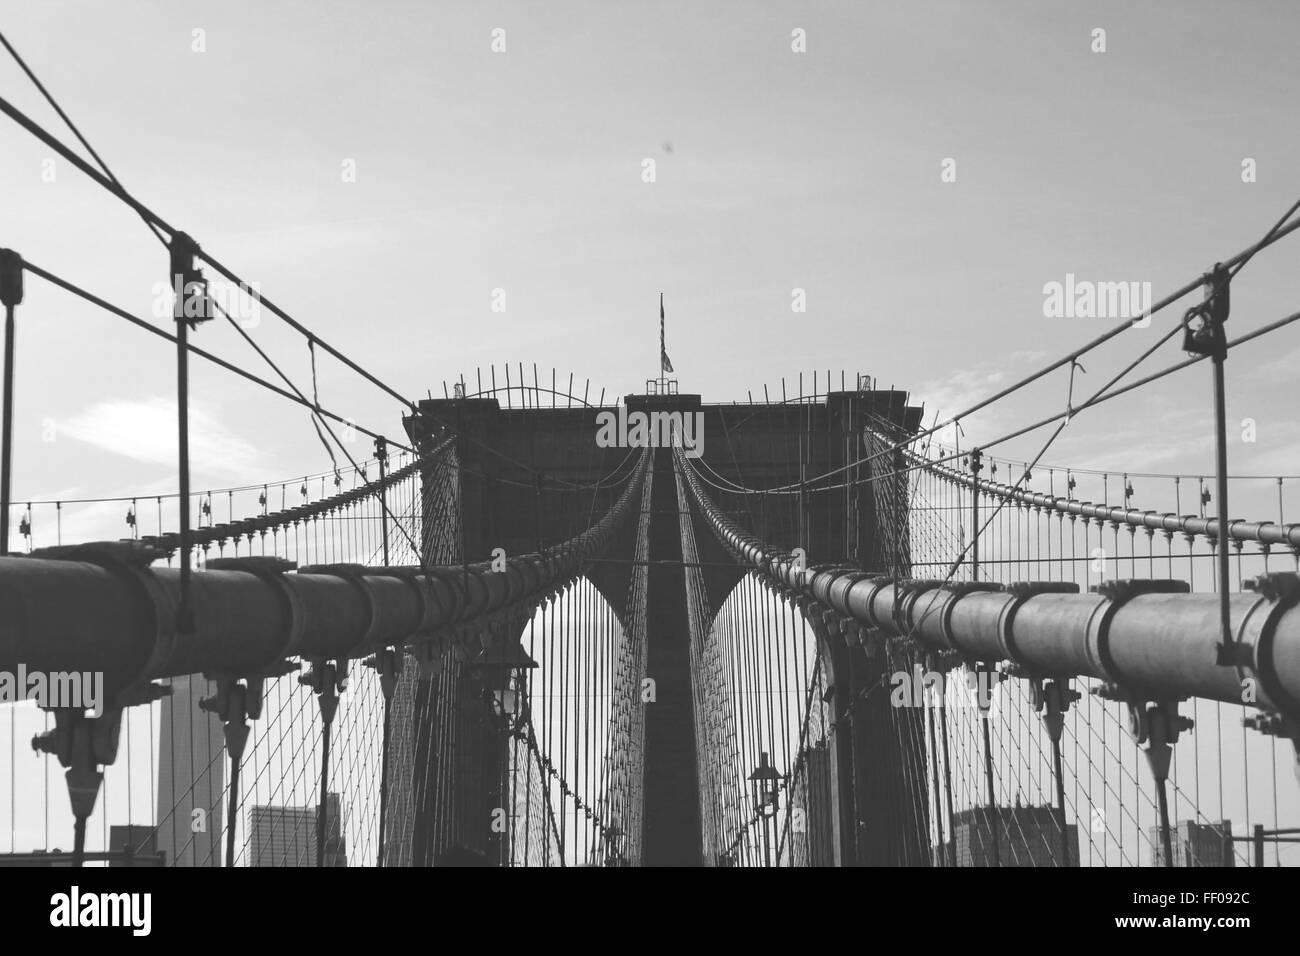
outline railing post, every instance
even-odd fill
[[[1001,681],[1002,677],[991,663],[979,662],[972,671],[976,681],[976,697],[980,712],[983,745],[987,808],[987,815],[992,843],[992,867],[1001,867],[1000,841],[999,834],[1001,819],[996,796],[990,730],[990,705],[992,698],[992,688],[990,684],[994,679]]]
[[[980,533],[979,518],[979,474],[982,468],[982,451],[977,448],[970,451],[970,465],[972,477],[972,529],[971,550],[972,554],[971,567],[972,581],[979,581],[979,537]]]
[[[297,670],[299,665],[295,663],[283,663],[265,672],[240,678],[215,674],[216,693],[215,697],[199,699],[199,709],[215,715],[222,724],[225,743],[230,766],[230,776],[227,791],[225,850],[225,868],[235,867],[236,847],[235,843],[238,807],[241,801],[240,772],[242,759],[250,732],[248,721],[260,718],[263,709],[265,681]],[[242,559],[227,559],[222,565],[227,568],[239,568],[238,562]],[[260,865],[255,857],[249,860],[249,865]],[[276,861],[273,865],[280,865],[282,861]]]
[[[940,689],[934,708],[929,707],[927,699],[925,708],[927,717],[931,768],[934,793],[934,814],[938,852],[932,851],[928,865],[936,865],[936,859],[946,859],[946,852],[941,800],[941,788],[939,776],[939,761],[936,734],[936,723],[934,717],[934,710],[942,706],[943,694]],[[927,662],[927,670],[935,670],[943,665],[931,654]],[[948,825],[951,832],[951,818]],[[950,832],[950,836],[955,839],[955,835]]]
[[[1053,774],[1055,783],[1057,824],[1059,829],[1062,855],[1059,866],[1070,867],[1073,861],[1077,865],[1077,846],[1072,853],[1066,816],[1064,774],[1061,744],[1065,714],[1071,704],[1081,699],[1081,694],[1070,687],[1070,677],[1057,678],[1044,682],[1034,681],[1031,686],[1035,705],[1041,705],[1042,719],[1052,745]]]
[[[193,632],[194,619],[190,596],[191,554],[188,404],[188,331],[197,328],[198,322],[207,320],[207,300],[202,277],[194,263],[200,248],[185,232],[176,232],[169,243],[170,274],[175,295],[173,318],[177,327],[177,380],[180,566],[180,597],[177,609],[177,631],[183,634]],[[191,304],[197,299],[200,306],[196,309]]]
[[[332,726],[339,704],[339,695],[346,687],[348,662],[344,660],[329,661],[317,659],[312,661],[310,670],[299,677],[299,683],[312,689],[319,705],[322,723],[320,761],[321,765],[320,788],[316,821],[317,842],[315,864],[318,869],[325,866],[328,827],[327,814],[329,803],[329,766]],[[343,826],[342,811],[340,807],[339,827]]]
[[[388,455],[386,438],[382,436],[375,439],[375,453],[378,463],[379,473],[381,530],[383,563],[386,568],[390,565],[388,521],[388,512],[385,483],[387,474]]]
[[[1227,457],[1225,380],[1224,365],[1228,350],[1224,327],[1230,311],[1229,285],[1231,276],[1223,263],[1217,263],[1211,272],[1204,277],[1205,301],[1188,310],[1183,319],[1185,329],[1183,351],[1210,356],[1212,363],[1215,413],[1217,522],[1215,540],[1220,602],[1220,619],[1221,633],[1217,651],[1218,664],[1229,666],[1250,662],[1233,639],[1230,610],[1229,581],[1230,576]],[[1193,328],[1192,321],[1200,319],[1200,325]]]
[[[9,554],[9,532],[11,497],[12,433],[14,383],[13,376],[15,341],[15,308],[23,300],[23,263],[21,257],[11,249],[0,250],[0,301],[5,307],[5,333],[3,379],[3,420],[0,438],[0,556]]]

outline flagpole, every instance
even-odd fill
[[[663,296],[662,290],[660,296],[661,330],[661,350],[659,364],[658,378],[662,381],[665,375],[663,367],[664,356],[666,355],[665,330],[665,318]]]

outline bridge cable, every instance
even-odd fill
[[[105,162],[39,79],[29,67],[1,31],[0,42],[5,48],[60,118],[95,160],[115,186],[125,191],[120,182]],[[154,222],[141,212],[142,219],[166,249],[168,242]]]
[[[1205,355],[1195,355],[1112,391],[1099,392],[1083,404],[1074,408],[1072,414],[1077,415],[1081,411],[1122,395],[1203,361],[1210,357]],[[1296,312],[1258,328],[1227,343],[1228,350],[1234,348],[1300,320],[1300,312]],[[1015,430],[980,445],[981,449],[995,446],[1052,423],[1064,417],[1065,412],[1059,412],[1034,423]],[[961,458],[961,453],[942,457],[929,464],[936,464]]]
[[[131,207],[147,222],[174,236],[180,231],[133,196],[112,177],[102,173],[6,100],[0,96],[0,110],[106,190]],[[415,404],[324,340],[317,337],[318,343],[329,353],[406,407],[414,410]],[[252,287],[212,255],[200,247],[194,254],[228,280],[245,289]],[[259,293],[254,293],[254,299],[265,305],[275,315],[305,337],[313,333],[274,303]]]
[[[0,110],[58,152],[107,190],[131,206],[147,221],[174,235],[176,230],[132,196],[114,180],[103,177],[86,162],[1,97]],[[933,427],[928,434],[954,423],[1016,391],[1059,367],[1071,362],[1131,327],[1135,322],[1127,320],[1077,350]],[[1259,251],[1300,228],[1300,219],[1286,226],[1275,226],[1266,238],[1226,261],[1225,266],[1238,266],[1234,273]],[[318,339],[323,348],[408,407],[415,409],[414,404],[322,340]],[[1202,281],[1197,278],[1147,310],[1153,314],[1200,286]],[[271,311],[305,336],[311,333],[259,293],[257,299],[266,304]],[[210,255],[200,250],[199,256],[228,279],[242,285],[246,284]]]
[[[159,230],[159,225],[175,238],[176,231],[160,220],[141,204],[134,201],[119,180],[48,91],[5,37],[0,33],[0,41],[45,98],[99,165],[116,193],[132,205],[164,247],[170,246]],[[42,129],[29,121],[4,100],[0,99],[4,110],[47,142],[85,172],[104,185],[103,181],[85,161],[78,157]],[[305,403],[305,398],[270,358],[225,311],[209,299],[209,303],[242,335]],[[414,405],[323,341],[323,347],[409,407]],[[307,338],[311,346],[317,340],[314,335],[255,292],[252,296],[259,301],[266,301],[267,306]],[[248,285],[212,258],[196,250],[199,255],[219,272],[244,289],[249,289]],[[316,431],[335,465],[335,476],[338,477],[337,461],[317,426]],[[356,462],[339,441],[340,448],[353,466],[359,470]],[[319,400],[314,403],[314,425],[318,419],[323,423],[319,413]],[[315,386],[315,355],[312,349],[313,388]],[[414,543],[404,527],[399,528],[414,548]],[[338,443],[337,438],[326,423],[325,428]],[[371,482],[363,475],[363,479],[369,488]],[[381,505],[387,513],[387,507],[381,497]],[[175,336],[165,336],[175,342]],[[421,567],[424,560],[420,557]]]
[[[1136,319],[1130,319],[1102,334],[1090,342],[1013,384],[923,431],[914,434],[906,441],[895,444],[872,455],[817,476],[808,480],[814,481],[841,473],[858,464],[864,464],[956,423],[982,409],[1002,399],[1055,370],[1075,362],[1078,358],[1117,336],[1135,324]],[[1261,250],[1275,243],[1300,228],[1300,218],[1286,224],[1300,207],[1298,199],[1280,220],[1257,242],[1222,263],[1226,267],[1235,267],[1230,273],[1233,277]],[[1148,309],[1144,316],[1151,316],[1204,285],[1205,277],[1201,276],[1171,293]],[[1183,327],[1181,323],[1173,331],[1180,331]]]
[[[106,190],[129,206],[158,234],[158,229],[175,236],[178,230],[127,191],[110,171],[102,173],[4,98],[0,96],[0,110]],[[329,353],[413,412],[418,412],[417,405],[304,326],[269,299],[254,291],[249,294],[256,301],[264,305],[275,315],[306,338],[311,338]],[[228,280],[245,290],[252,290],[250,285],[200,247],[195,254]],[[531,467],[467,436],[459,436],[487,451],[531,473],[536,473]],[[456,429],[435,418],[439,426],[454,433]]]
[[[1112,391],[1100,390],[1085,402],[1072,408],[1069,414],[1074,418],[1082,411],[1118,397],[1203,361],[1209,356],[1196,355],[1166,367]],[[694,461],[714,474],[719,481],[712,480],[693,464],[692,469],[700,480],[720,491],[741,494],[798,494],[800,487],[799,483],[775,486],[768,488],[751,488],[740,486],[720,474],[701,458]],[[1287,326],[1300,320],[1300,312],[1295,312],[1262,326],[1226,343],[1229,350]],[[1067,413],[1062,411],[979,444],[982,450],[1004,443],[1064,418]],[[892,471],[884,474],[810,489],[814,493],[837,490],[858,485],[874,483],[892,475]],[[911,471],[964,458],[966,453],[957,452],[903,469]],[[878,456],[871,455],[849,465],[817,476],[809,481],[814,481],[829,477],[857,464],[865,463]],[[1275,478],[1275,476],[1231,476],[1236,478],[1259,477]],[[912,441],[925,437],[925,433],[917,433]],[[900,443],[901,449],[911,441]],[[1014,464],[1009,460],[1002,460],[1004,464]],[[1161,474],[1150,477],[1166,477]]]
[[[289,393],[266,381],[191,344],[189,350],[241,376],[304,406],[314,413],[313,424],[319,419],[340,448],[367,487],[371,489],[371,483],[353,457],[349,454],[323,417],[328,417],[349,425],[376,439],[382,436],[309,402],[303,394],[269,357],[262,353],[265,359],[295,394]],[[149,324],[31,263],[25,262],[25,268],[37,275],[122,318],[172,342],[176,342],[176,337],[165,331]],[[397,522],[385,504],[382,505],[390,520],[395,522],[418,555],[418,550],[406,529]],[[230,316],[213,303],[214,307],[240,332],[245,333]],[[393,441],[398,448],[414,453],[414,449]],[[335,465],[334,474],[338,477],[337,462],[331,451],[330,456]],[[325,442],[318,425],[316,434]],[[250,344],[261,353],[261,349],[250,340]]]

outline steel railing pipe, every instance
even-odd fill
[[[1274,574],[1259,579],[1256,592],[1233,594],[1229,605],[1234,636],[1249,653],[1241,666],[1219,665],[1216,648],[1221,638],[1218,595],[1188,593],[1185,583],[1167,581],[1108,582],[1099,593],[1079,594],[1074,585],[1055,582],[1009,586],[917,581],[895,582],[851,568],[801,568],[790,554],[768,546],[739,528],[713,504],[685,457],[677,455],[678,466],[697,505],[726,551],[774,585],[885,635],[913,638],[930,651],[956,651],[973,663],[1017,663],[1024,673],[1043,678],[1086,677],[1109,682],[1132,700],[1173,700],[1196,697],[1248,705],[1297,717],[1300,710],[1300,575]],[[1237,522],[1233,527],[1260,528],[1260,522]]]
[[[384,646],[399,646],[546,596],[581,573],[584,562],[605,550],[632,513],[650,461],[647,453],[619,498],[595,526],[548,552],[510,557],[503,571],[493,571],[491,563],[424,568],[371,568],[353,565],[316,566],[282,574],[273,559],[217,559],[191,576],[191,597],[196,611],[194,631],[177,635],[173,623],[181,589],[178,570],[151,566],[163,553],[141,542],[120,542],[48,549],[23,556],[0,557],[0,670],[103,671],[107,693],[113,696],[144,681],[197,673],[253,675],[272,669],[286,657],[356,659]]]

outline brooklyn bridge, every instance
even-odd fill
[[[327,475],[116,503],[126,517],[122,541],[79,541],[60,501],[19,503],[21,551],[0,559],[3,669],[104,675],[103,713],[49,706],[27,757],[17,750],[8,773],[41,786],[39,799],[10,803],[12,828],[35,842],[9,858],[205,866],[291,865],[708,866],[1274,864],[1294,816],[1295,704],[1300,697],[1300,614],[1295,613],[1300,524],[1218,518],[1206,487],[1197,514],[1143,509],[1128,476],[1078,473],[936,444],[904,391],[810,373],[802,391],[754,403],[708,404],[661,378],[620,404],[632,413],[702,415],[706,454],[688,458],[674,430],[665,445],[599,447],[597,417],[612,408],[514,369],[510,383],[455,382],[455,396],[413,402],[399,438],[374,437],[374,456]],[[1173,476],[1164,493],[1205,487],[1190,476]]]
[[[432,357],[418,391],[396,385],[361,356],[400,346],[358,324],[347,342],[273,300],[274,282],[250,283],[210,244],[121,182],[42,87],[69,135],[0,97],[7,133],[31,140],[157,236],[156,265],[171,293],[162,321],[81,282],[78,263],[15,247],[0,250],[0,301],[5,308],[0,556],[0,864],[29,866],[306,867],[1284,866],[1300,861],[1300,530],[1295,475],[1243,473],[1232,466],[1238,424],[1224,413],[1243,345],[1284,341],[1300,313],[1264,316],[1236,308],[1258,262],[1286,254],[1300,202],[1209,262],[1191,261],[1142,313],[1117,319],[973,400],[936,412],[890,376],[891,341],[860,351],[825,336],[819,365],[736,395],[671,371],[660,287],[644,291],[647,324],[659,305],[660,353],[642,382],[608,393],[585,372],[514,361],[451,371]],[[171,386],[169,484],[117,494],[51,493],[32,497],[13,428],[26,384],[59,373],[55,362],[22,349],[22,333],[74,304],[120,326],[126,342],[164,343]],[[190,456],[205,427],[192,408],[196,369],[252,389],[308,418],[328,457],[305,475],[250,471],[221,487],[193,481]],[[1175,376],[1195,377],[1212,468],[1200,473],[1097,467],[1058,458],[1054,442],[1075,420],[1101,421],[1119,398],[1159,396]],[[238,313],[251,305],[311,359],[311,378],[285,372]],[[1047,382],[1062,399],[980,431],[975,415]],[[203,347],[214,328],[232,329],[257,355],[240,363]],[[378,394],[388,417],[359,419],[343,406],[358,389]],[[1106,344],[1128,350],[1115,376],[1082,370]],[[317,389],[317,360],[347,375],[351,391]],[[252,421],[249,439],[271,445],[281,436]]]

